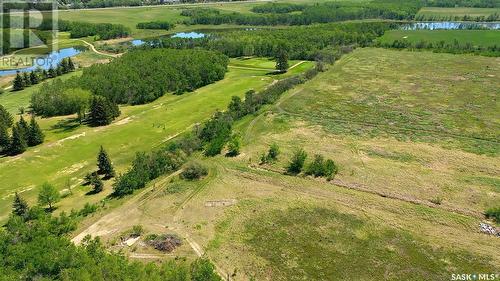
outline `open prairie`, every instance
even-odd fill
[[[296,280],[311,279],[359,280],[446,279],[457,270],[495,272],[500,266],[496,250],[500,245],[498,239],[478,232],[483,210],[496,204],[500,198],[498,150],[498,120],[482,120],[499,106],[491,101],[492,88],[484,87],[472,94],[467,89],[477,83],[494,86],[497,63],[485,58],[365,48],[357,50],[341,59],[337,64],[311,81],[288,92],[273,106],[268,107],[256,116],[250,116],[237,123],[235,129],[242,137],[244,145],[240,155],[234,158],[223,157],[209,158],[198,156],[209,169],[209,176],[198,182],[182,181],[175,175],[158,179],[131,199],[132,203],[90,220],[75,232],[77,242],[86,234],[99,233],[109,247],[114,248],[119,235],[136,224],[144,225],[146,233],[156,233],[164,229],[185,237],[198,252],[206,253],[222,272],[231,276],[232,280]],[[309,163],[315,153],[336,161],[340,172],[332,182],[317,178],[285,175],[285,169],[295,149],[300,147],[307,151]],[[141,247],[125,250],[130,258],[161,260],[162,256]],[[273,143],[280,147],[280,155],[275,163],[260,165],[260,156]],[[473,121],[463,122],[463,113],[477,116]],[[432,69],[438,75],[426,76],[426,69]],[[353,268],[371,268],[367,273]],[[358,106],[362,100],[370,108]]]

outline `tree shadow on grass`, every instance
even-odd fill
[[[72,131],[76,130],[81,124],[78,118],[68,118],[59,121],[50,128],[55,131],[55,133],[71,132]]]

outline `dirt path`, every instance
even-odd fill
[[[407,196],[399,194],[396,194],[379,191],[372,189],[368,186],[362,184],[356,183],[345,182],[340,179],[334,179],[333,181],[329,182],[330,184],[347,189],[354,190],[365,193],[376,195],[381,197],[413,204],[426,206],[432,208],[438,209],[457,214],[481,219],[484,217],[482,213],[473,210],[453,207],[452,206],[438,205],[428,201],[419,199],[411,196]],[[278,174],[283,175],[284,172],[279,170],[262,167],[249,166],[250,169],[255,170],[263,170],[274,173]],[[318,179],[310,179],[314,180],[318,181]]]
[[[307,61],[301,61],[297,63],[296,64],[288,68],[288,70],[290,70],[306,62]]]
[[[240,66],[228,65],[228,68],[233,68],[237,69],[250,70],[264,71],[269,72],[277,72],[277,70],[275,69],[260,68],[252,67],[246,67]]]
[[[182,170],[180,170],[163,178],[159,181],[142,190],[142,191],[131,198],[123,204],[102,217],[75,236],[71,241],[76,244],[80,244],[84,237],[88,235],[96,236],[114,233],[116,229],[112,227],[114,223],[118,221],[127,220],[129,212],[127,212],[135,206],[139,206],[145,203],[149,199],[156,195],[161,189],[156,187],[166,183],[170,179],[180,174]]]
[[[82,42],[86,45],[90,47],[92,51],[98,54],[115,58],[120,56],[122,54],[110,54],[101,52],[96,49],[94,45],[82,39],[71,39],[74,41],[78,41]]]

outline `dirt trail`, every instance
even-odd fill
[[[92,51],[98,54],[115,58],[123,54],[110,54],[101,52],[96,49],[94,45],[82,39],[71,39],[74,41],[78,41],[82,42],[86,45],[90,47]]]
[[[339,179],[334,179],[330,184],[347,189],[355,190],[360,192],[367,193],[394,200],[396,200],[417,205],[421,205],[432,208],[438,209],[457,214],[481,219],[484,217],[482,213],[473,210],[443,205],[438,205],[428,201],[409,196],[384,192],[372,189],[368,186],[358,183],[346,182]],[[283,175],[285,173],[279,170],[262,167],[249,166],[250,169],[257,170],[262,170]],[[310,179],[313,180],[318,180],[316,179]]]
[[[180,174],[182,170],[180,170],[163,178],[158,182],[146,188],[134,196],[123,204],[102,217],[75,236],[71,241],[76,244],[80,244],[83,239],[86,235],[96,236],[113,233],[116,231],[114,224],[120,221],[127,220],[129,210],[137,206],[141,206],[149,199],[156,195],[161,189],[156,187],[166,183],[170,179]]]

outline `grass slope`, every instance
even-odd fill
[[[500,68],[499,59],[474,56],[463,56],[425,52],[410,52],[367,48],[358,50],[345,58],[330,71],[322,75],[297,95],[297,99],[290,99],[283,104],[287,112],[304,116],[318,124],[323,125],[333,132],[340,135],[351,134],[373,137],[378,136],[392,136],[402,140],[420,140],[473,152],[499,155],[500,121],[497,113],[500,107],[496,100],[497,90],[500,86],[498,75]]]
[[[475,46],[482,46],[486,47],[500,44],[500,32],[496,30],[389,30],[378,40],[385,43],[391,43],[396,40],[407,40],[413,43],[417,43],[421,41],[431,42],[434,43],[442,41],[448,43],[452,43],[456,40],[462,45],[466,43],[471,43]]]
[[[451,16],[451,17],[468,15],[473,17],[484,16],[486,17],[492,14],[496,13],[500,13],[500,8],[481,8],[459,7],[450,8],[438,7],[423,7],[416,16],[424,15],[422,16],[433,16],[446,17]]]
[[[196,123],[208,118],[217,109],[225,109],[232,95],[242,96],[247,90],[254,89],[258,90],[273,81],[272,76],[268,76],[265,72],[240,69],[231,69],[224,80],[181,96],[166,95],[153,103],[139,106],[127,106],[121,108],[122,112],[120,119],[110,126],[97,128],[89,128],[85,126],[79,126],[66,117],[53,118],[40,120],[40,125],[47,135],[46,142],[42,145],[31,149],[18,157],[7,157],[0,159],[0,176],[2,180],[0,188],[0,197],[3,202],[0,206],[0,213],[4,219],[10,207],[10,202],[13,191],[26,191],[25,195],[30,199],[34,198],[36,188],[45,181],[49,181],[61,188],[66,181],[70,180],[71,184],[76,186],[86,173],[94,169],[97,152],[100,145],[106,147],[118,171],[123,171],[130,163],[136,151],[148,151],[164,142],[171,137],[190,128]]]
[[[229,274],[233,280],[398,280],[449,279],[453,272],[497,272],[500,267],[500,258],[497,253],[500,242],[497,238],[479,233],[478,228],[484,208],[494,205],[500,199],[498,187],[500,168],[498,157],[479,155],[424,142],[402,141],[384,133],[384,126],[372,138],[362,134],[332,130],[335,121],[326,118],[322,123],[311,113],[320,112],[335,116],[331,107],[339,105],[338,95],[361,98],[372,95],[374,88],[379,93],[397,92],[420,96],[418,88],[405,89],[408,68],[426,67],[436,59],[440,65],[439,54],[413,53],[414,60],[406,61],[409,53],[374,49],[360,49],[338,61],[336,66],[303,85],[286,93],[276,106],[271,106],[256,116],[247,116],[234,127],[243,137],[244,145],[238,157],[200,158],[209,169],[209,176],[199,181],[186,182],[175,177],[162,177],[129,199],[131,203],[124,205],[97,219],[91,219],[75,234],[99,234],[113,250],[119,234],[135,224],[142,224],[147,233],[173,232],[183,237],[194,248],[204,250],[222,272]],[[282,171],[296,147],[303,147],[309,154],[320,153],[338,164],[341,170],[333,183],[308,177],[285,176]],[[432,76],[412,77],[413,81],[422,81],[422,87],[449,83],[439,67],[434,66]],[[278,161],[272,165],[258,166],[259,157],[273,143],[278,143],[281,152]],[[150,251],[141,247],[120,248],[134,258]],[[469,56],[444,56],[443,60],[468,61]],[[182,249],[165,259],[180,255],[194,256],[195,252]],[[406,108],[419,108],[418,99],[404,102]],[[467,83],[455,83],[454,91],[467,90]],[[396,104],[380,93],[379,98],[389,105]],[[293,114],[299,107],[308,110],[306,115]],[[369,100],[370,104],[384,114],[380,105]],[[443,198],[439,205],[429,202],[437,197]],[[479,60],[480,69],[486,68],[487,61]],[[365,90],[355,91],[350,85],[356,85]],[[461,74],[460,67],[448,71]],[[471,73],[475,73],[477,65],[471,64]],[[350,108],[340,108],[339,112],[348,112]],[[214,201],[228,204],[213,206]],[[454,112],[448,112],[449,118],[454,119]],[[486,90],[477,94],[488,95]],[[440,106],[448,104],[442,99]],[[496,83],[489,80],[484,84]]]

